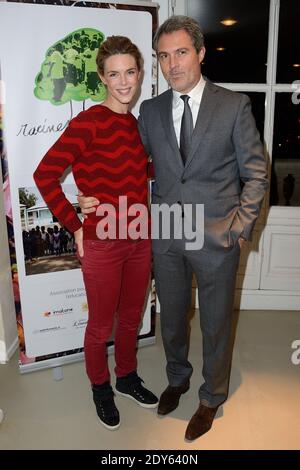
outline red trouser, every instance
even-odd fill
[[[116,377],[122,377],[137,369],[136,348],[137,335],[150,275],[151,255],[151,241],[147,239],[138,241],[128,240],[84,240],[84,255],[81,259],[89,311],[89,316],[84,343],[87,374],[92,384],[101,384],[109,380],[110,376],[107,361],[106,344],[112,333],[115,317],[117,318],[114,341],[115,345]]]

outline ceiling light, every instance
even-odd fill
[[[219,51],[225,51],[225,48],[223,47],[217,47],[216,50]]]
[[[295,63],[294,65],[293,63],[293,67],[297,68],[300,67],[300,64],[299,63]]]
[[[232,26],[236,24],[237,22],[238,21],[231,18],[227,18],[229,19],[225,19],[221,21],[221,25],[222,24],[225,26]]]

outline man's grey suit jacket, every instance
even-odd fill
[[[139,127],[144,146],[153,159],[155,179],[151,203],[162,204],[204,204],[204,248],[215,250],[232,249],[241,234],[246,239],[251,239],[251,233],[259,212],[264,195],[268,186],[266,161],[260,139],[251,110],[250,100],[246,95],[230,91],[206,81],[198,116],[192,138],[191,149],[185,167],[182,161],[175,134],[172,115],[172,90],[167,91],[157,97],[143,102],[140,109]],[[157,253],[167,252],[173,237],[169,240],[153,240],[153,250]],[[195,217],[192,229],[197,230]]]

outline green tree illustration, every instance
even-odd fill
[[[93,101],[98,102],[103,101],[106,96],[106,89],[99,77],[97,71],[96,58],[99,45],[104,41],[104,34],[96,29],[86,28],[82,28],[71,33],[51,46],[47,51],[40,70],[35,79],[35,83],[34,94],[38,99],[50,101],[53,105],[60,105],[70,102],[71,114],[71,119],[73,114],[72,100],[83,102],[83,109],[85,109],[85,100],[89,98]]]
[[[23,204],[27,207],[25,208],[29,208],[35,205],[38,198],[37,197],[35,194],[29,192],[27,189],[23,188],[19,188],[19,198],[20,204]]]

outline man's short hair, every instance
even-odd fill
[[[190,17],[180,15],[176,15],[169,18],[160,26],[156,33],[154,37],[153,44],[154,48],[157,53],[158,42],[162,34],[168,34],[180,30],[184,30],[188,33],[191,39],[198,54],[203,46],[204,48],[204,37],[200,27],[196,20]]]

